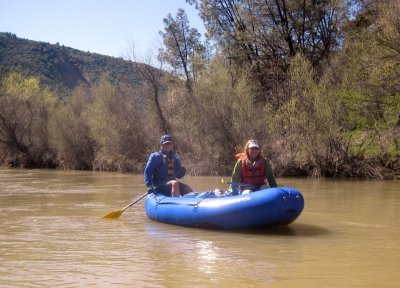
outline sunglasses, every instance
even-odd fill
[[[248,149],[252,150],[259,150],[259,148],[255,147],[253,147]]]

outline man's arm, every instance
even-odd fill
[[[186,173],[186,169],[182,166],[179,156],[176,154],[174,155],[175,159],[175,165],[174,169],[175,177],[176,178],[180,179],[184,177]]]
[[[155,153],[154,153],[150,155],[144,170],[144,179],[145,185],[149,188],[151,188],[153,185],[152,181],[154,169],[155,169],[155,157],[156,157]]]
[[[273,174],[271,166],[268,160],[264,159],[265,172],[265,176],[267,179],[268,183],[271,188],[278,187],[276,180]]]

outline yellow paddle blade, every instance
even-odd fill
[[[102,218],[111,219],[115,218],[119,218],[123,212],[127,209],[132,206],[146,196],[148,194],[147,192],[141,196],[136,200],[125,207],[123,209],[111,212],[103,216]]]
[[[102,217],[103,218],[110,219],[115,218],[119,218],[122,214],[125,211],[123,210],[116,210],[118,211],[114,211],[107,214]]]

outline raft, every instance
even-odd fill
[[[144,204],[146,213],[149,218],[155,221],[182,226],[224,230],[271,226],[274,225],[288,225],[297,219],[301,213],[304,207],[304,199],[300,191],[290,187],[281,187],[277,188],[270,188],[261,190],[247,194],[239,195],[216,196],[216,194],[208,192],[200,193],[191,193],[182,197],[169,197],[159,194],[149,194],[146,199]]]

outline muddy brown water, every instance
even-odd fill
[[[154,222],[146,217],[142,201],[127,209],[120,218],[115,220],[100,219],[106,213],[123,208],[145,192],[142,175],[113,173],[41,170],[0,169],[0,287],[285,287],[311,288],[316,287],[400,287],[400,186],[398,181],[350,181],[278,178],[278,185],[294,187],[301,191],[305,199],[305,209],[296,221],[288,226],[245,231],[218,231],[181,227]],[[184,181],[198,191],[227,188],[218,177],[185,177]]]

